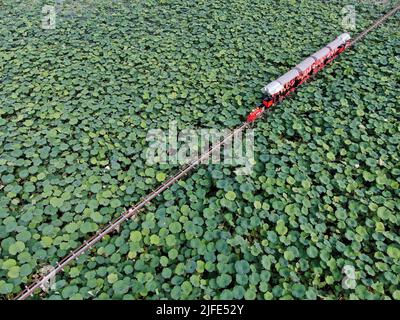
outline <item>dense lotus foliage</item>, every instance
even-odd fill
[[[178,120],[178,128],[233,128],[242,122],[246,115],[261,98],[260,87],[282,74],[341,33],[341,11],[346,1],[241,0],[191,1],[166,0],[130,1],[65,1],[57,16],[56,30],[41,30],[41,7],[50,1],[19,1],[3,0],[0,7],[0,296],[10,300],[26,285],[38,277],[43,266],[53,265],[109,221],[146,195],[179,166],[169,165],[147,166],[144,151],[148,129],[168,128],[168,120]],[[35,299],[400,299],[400,203],[399,199],[400,163],[399,81],[400,77],[399,19],[397,15],[359,44],[356,49],[346,53],[255,125],[255,167],[250,176],[236,176],[232,167],[219,164],[203,166],[172,187],[140,213],[139,217],[126,223],[57,276],[55,289],[46,293],[38,291]],[[393,5],[365,1],[356,3],[358,33]],[[353,266],[355,273],[355,288],[346,289],[342,286],[344,266]]]

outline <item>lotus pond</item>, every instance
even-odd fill
[[[0,298],[11,299],[36,278],[42,267],[55,264],[97,230],[152,190],[179,166],[169,165],[147,166],[143,151],[147,147],[146,134],[151,129],[167,129],[169,120],[178,120],[178,128],[235,128],[261,98],[260,87],[278,77],[341,33],[341,10],[349,1],[238,0],[192,1],[165,0],[131,1],[65,1],[58,11],[55,30],[42,30],[42,6],[52,1],[20,1],[2,0],[0,8]],[[400,299],[400,203],[399,199],[400,165],[399,79],[400,73],[399,18],[397,14],[352,50],[347,52],[255,125],[255,165],[250,176],[237,176],[232,168],[221,164],[203,165],[152,202],[137,218],[128,222],[57,276],[54,291],[36,293],[35,299]],[[355,34],[363,30],[395,4],[393,0],[385,4],[363,1],[356,4],[357,20]],[[353,287],[347,289],[342,282],[350,275]],[[351,275],[343,273],[343,267],[352,269]]]

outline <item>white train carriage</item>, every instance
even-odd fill
[[[351,36],[347,33],[343,33],[333,41],[297,65],[291,70],[276,80],[270,83],[262,88],[262,92],[266,95],[271,97],[282,92],[286,89],[290,88],[296,79],[302,76],[311,72],[313,66],[317,65],[326,59],[332,56],[338,49],[340,47],[346,44],[347,41],[351,39]]]

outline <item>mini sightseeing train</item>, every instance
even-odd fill
[[[327,64],[337,57],[341,53],[345,50],[350,42],[351,36],[347,33],[343,33],[332,42],[303,61],[281,77],[262,88],[264,96],[262,103],[249,114],[247,118],[247,122],[252,122],[258,118],[264,111],[283,99],[300,85],[323,68]]]

